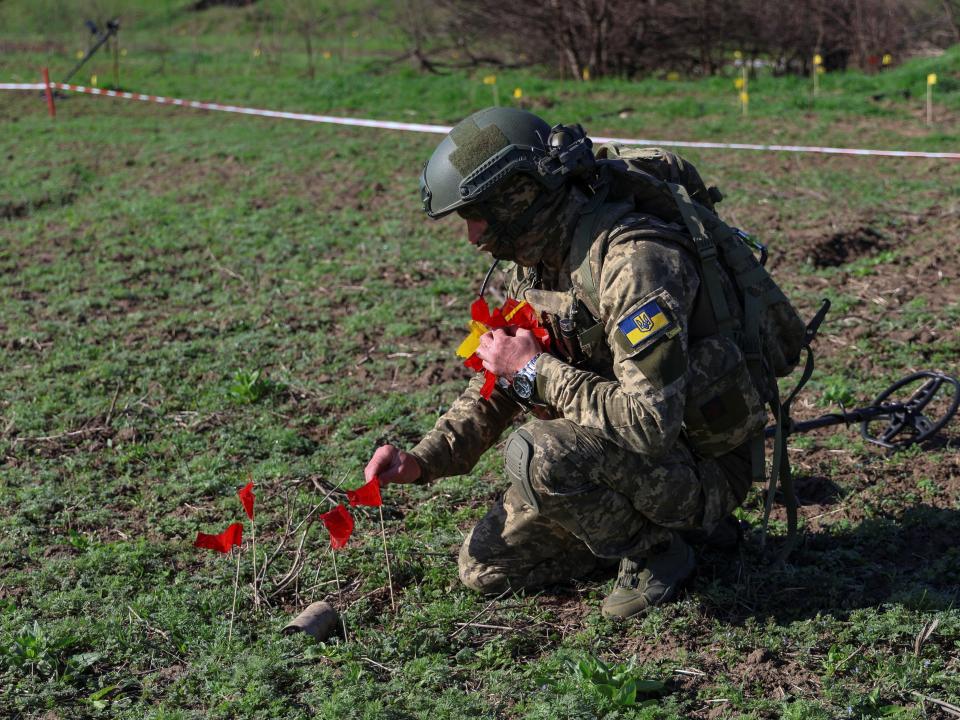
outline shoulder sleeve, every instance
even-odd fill
[[[605,257],[599,287],[601,321],[614,359],[614,381],[587,371],[579,370],[551,356],[542,355],[537,365],[537,390],[539,397],[565,417],[594,430],[630,451],[657,456],[671,449],[682,427],[686,384],[688,325],[699,283],[695,262],[679,244],[657,238],[650,228],[641,228],[618,240]]]

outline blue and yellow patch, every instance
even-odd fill
[[[636,310],[630,313],[618,323],[618,328],[626,340],[629,348],[636,348],[669,330],[674,324],[655,299],[649,301]]]

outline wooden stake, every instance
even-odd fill
[[[933,123],[933,84],[928,81],[927,85],[926,102],[926,124],[930,127]]]
[[[55,110],[54,99],[50,84],[48,67],[42,67],[42,76],[45,87],[45,92],[49,114],[51,118],[55,118],[56,113]]]
[[[396,607],[392,583],[392,574],[385,532],[385,526],[382,505],[378,507],[379,511],[384,551],[388,576],[388,580],[391,603],[392,610],[396,613]]]
[[[232,605],[230,621],[228,633],[228,648],[232,641],[232,634],[234,623],[236,603],[239,583],[240,563],[240,552],[235,552],[237,561]],[[230,553],[234,553],[233,547]]]
[[[252,549],[251,547],[253,572],[252,577],[252,590],[254,607],[259,610],[260,604],[260,596],[257,579],[256,548],[256,525],[254,520],[251,520],[251,539]]]
[[[346,608],[343,603],[342,590],[339,577],[336,558],[336,552],[331,546],[330,550],[332,558],[335,576],[338,598],[341,609],[340,616],[344,634],[344,641],[347,642],[349,641],[345,620]]]

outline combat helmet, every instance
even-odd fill
[[[483,202],[491,197],[503,183],[520,172],[536,180],[543,189],[522,215],[507,222],[496,222],[491,216],[487,219],[495,233],[517,238],[550,196],[570,178],[589,173],[595,165],[591,142],[580,125],[551,127],[537,115],[516,108],[494,107],[474,113],[456,125],[438,146],[424,166],[420,179],[421,200],[427,216],[436,219],[468,206],[476,206],[483,216]]]

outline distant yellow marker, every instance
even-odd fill
[[[584,68],[582,72],[582,79],[585,81],[589,81],[591,77],[591,74],[589,68]]]
[[[78,50],[77,52],[76,50],[75,56],[77,59],[81,59],[84,55],[84,53],[82,50]]]
[[[749,104],[749,93],[745,91],[744,91],[740,93],[740,98],[741,102],[745,105]]]
[[[120,54],[121,56],[126,57],[128,53],[128,52],[126,48],[122,48],[124,49],[121,49]]]
[[[891,64],[893,60],[892,55],[888,53],[883,55],[881,62],[883,66],[887,66]]]
[[[674,71],[670,71],[666,76],[666,80],[674,82],[679,81],[680,77],[679,73]]]
[[[494,85],[496,82],[496,75],[488,75],[483,78],[483,84],[488,85]]]
[[[252,53],[254,58],[260,57],[262,53],[261,48],[257,47],[253,49]]]
[[[516,87],[513,92],[513,96],[515,99],[519,99],[523,97],[523,93],[521,88],[520,87]]]
[[[813,58],[813,62],[815,66],[820,66],[823,64],[823,60],[821,55],[819,54],[815,54]]]
[[[98,83],[98,78],[96,74],[95,74],[91,76],[91,86],[96,87]]]
[[[743,56],[741,51],[740,50],[736,50],[735,52],[734,50],[734,58],[737,60],[741,60]]]
[[[744,86],[744,82],[743,78],[736,78],[734,81],[734,85],[737,90],[742,90]]]
[[[327,60],[331,59],[332,55],[333,54],[329,51],[325,51],[322,53],[322,57],[326,60]]]
[[[930,86],[937,84],[937,73],[930,73],[927,77],[927,85]]]

